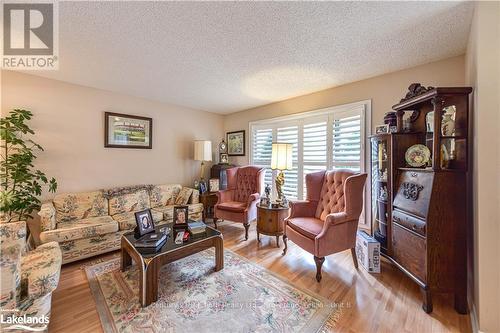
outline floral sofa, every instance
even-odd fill
[[[175,205],[187,205],[189,209],[189,218],[193,220],[201,220],[202,216],[203,206],[199,201],[199,191],[176,184],[168,184],[166,185],[142,185],[101,190],[91,192],[56,195],[52,201],[43,204],[39,213],[41,220],[40,240],[42,244],[54,241],[59,242],[62,252],[63,264],[119,249],[122,234],[131,230],[135,227],[135,212],[151,208],[154,224],[173,223],[173,209]]]
[[[50,315],[52,293],[58,285],[62,260],[62,254],[57,242],[48,242],[31,251],[27,251],[26,238],[26,222],[12,222],[10,223],[0,223],[0,304],[3,320],[0,331],[7,330],[13,324],[6,318],[13,315],[20,317],[24,316],[34,318],[29,324],[24,323],[23,325],[41,330],[46,329]]]

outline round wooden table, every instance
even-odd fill
[[[264,206],[257,205],[257,240],[260,241],[260,234],[264,234],[270,236],[275,236],[277,243],[277,247],[279,247],[279,237],[283,236],[284,230],[284,220],[289,216],[290,210],[288,207],[283,207],[275,208]]]

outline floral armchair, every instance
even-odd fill
[[[4,317],[14,314],[18,317],[26,316],[41,319],[50,317],[51,301],[52,292],[56,289],[59,280],[62,258],[61,251],[57,242],[50,242],[42,245],[31,251],[27,251],[26,238],[26,223],[22,222],[0,223],[0,249],[1,253],[0,260],[0,306]],[[32,327],[46,329],[47,325],[43,322]],[[1,330],[7,329],[10,325],[3,322]]]
[[[257,215],[257,210],[256,206],[259,201],[265,173],[263,168],[254,166],[239,167],[226,169],[228,189],[217,192],[218,201],[215,207],[215,219],[224,219],[236,222],[243,223],[245,230],[245,240],[248,240],[248,236],[249,222],[255,220]]]
[[[358,267],[355,250],[356,236],[359,218],[363,208],[363,190],[367,175],[354,173],[347,170],[338,170],[334,171],[320,171],[306,175],[307,201],[291,202],[291,214],[285,221],[284,239],[285,247],[283,252],[285,256],[287,249],[287,239],[291,240],[300,247],[313,255],[317,267],[316,278],[319,283],[322,277],[321,272],[322,265],[327,255],[350,249],[355,267]]]

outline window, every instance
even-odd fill
[[[293,169],[284,171],[285,177],[284,193],[290,200],[306,198],[305,175],[312,172],[328,169],[350,169],[354,171],[364,171],[366,132],[366,119],[365,114],[370,105],[369,101],[356,103],[309,112],[295,115],[250,123],[251,143],[251,164],[266,167],[265,183],[274,186],[274,179],[277,174],[270,169],[271,159],[272,142],[284,142],[293,144]]]

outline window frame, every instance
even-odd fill
[[[249,122],[249,131],[250,135],[249,146],[249,162],[253,165],[253,141],[254,129],[267,129],[272,128],[273,143],[277,137],[277,129],[290,126],[298,126],[298,149],[297,172],[298,178],[303,177],[303,170],[304,164],[303,157],[303,146],[304,125],[311,124],[325,119],[327,123],[327,147],[326,168],[330,169],[335,166],[333,159],[333,140],[329,139],[333,126],[332,121],[341,115],[344,117],[349,113],[361,115],[360,124],[360,147],[361,151],[360,162],[360,172],[365,172],[370,169],[367,164],[369,160],[369,137],[371,134],[371,99],[302,112],[294,114]],[[370,212],[371,207],[369,200],[365,200],[364,214],[363,223],[368,225],[367,212]],[[303,185],[299,185],[297,190],[298,199],[302,197],[304,193]],[[274,180],[276,176],[276,172],[272,172],[272,178],[273,196],[275,192],[275,188]],[[369,186],[365,186],[365,198],[369,198]],[[297,179],[299,184],[301,180]],[[367,182],[371,181],[368,178]]]

